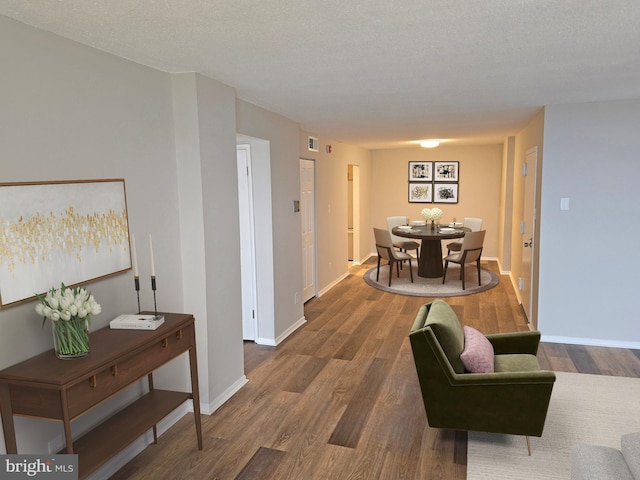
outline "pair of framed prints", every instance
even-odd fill
[[[424,161],[409,161],[408,188],[408,199],[410,203],[458,203],[459,161],[438,161],[434,162]]]

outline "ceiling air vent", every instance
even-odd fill
[[[309,136],[308,139],[308,149],[309,151],[318,152],[318,139],[314,137]]]

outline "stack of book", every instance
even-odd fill
[[[164,323],[164,316],[159,316],[144,314],[123,314],[110,321],[110,329],[127,329],[150,330],[154,330]]]

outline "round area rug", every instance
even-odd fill
[[[377,266],[365,272],[363,279],[368,285],[386,292],[404,295],[430,297],[448,297],[468,295],[488,290],[496,286],[500,279],[493,272],[481,267],[481,286],[478,286],[477,268],[469,264],[465,268],[465,290],[462,290],[462,283],[460,279],[460,269],[458,265],[450,264],[447,272],[446,283],[442,285],[442,278],[424,278],[417,275],[417,264],[414,260],[413,265],[414,284],[410,282],[409,267],[405,264],[398,279],[395,266],[391,286],[388,286],[389,267],[385,264],[380,267],[379,281],[376,281]]]

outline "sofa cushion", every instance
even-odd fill
[[[464,326],[464,349],[460,356],[460,358],[467,371],[474,373],[490,373],[494,372],[494,350],[492,345],[486,337],[480,331],[468,326]]]
[[[640,479],[640,432],[627,434],[622,436],[621,441],[621,451],[630,470],[636,479]]]
[[[457,316],[449,304],[442,300],[436,299],[430,304],[426,324],[430,326],[449,361],[452,367],[456,373],[464,373],[464,366],[461,361],[460,356],[464,347],[464,337],[463,330]]]
[[[622,454],[619,450],[610,447],[587,445],[578,445],[574,447],[572,458],[571,480],[635,480],[625,461]]]

